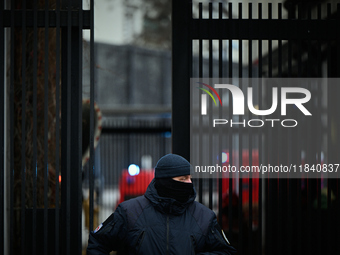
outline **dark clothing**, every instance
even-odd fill
[[[90,232],[89,242],[87,250],[88,255],[108,254],[111,250],[117,250],[121,254],[143,254],[152,255],[171,254],[175,255],[202,254],[233,254],[236,250],[226,242],[218,225],[214,212],[203,205],[195,201],[196,193],[191,196],[187,202],[181,203],[172,198],[159,197],[154,185],[155,179],[149,185],[145,195],[134,199],[131,199],[120,204],[112,215],[104,222],[102,227],[96,232]]]
[[[162,197],[173,198],[178,201],[182,203],[184,203],[188,201],[190,197],[194,195],[193,183],[188,183],[180,181],[173,180],[172,178],[167,178],[157,179],[156,177],[154,185],[157,191],[157,194]]]

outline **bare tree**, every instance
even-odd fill
[[[139,7],[142,12],[142,31],[135,36],[133,43],[137,45],[156,48],[163,49],[171,49],[171,1],[165,0],[143,0]]]

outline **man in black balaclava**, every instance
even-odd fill
[[[191,181],[190,171],[191,167],[189,162],[181,156],[173,154],[168,154],[161,158],[158,162],[155,168],[155,177],[149,185],[144,195],[124,202],[120,204],[112,215],[94,231],[90,233],[87,254],[90,255],[109,254],[112,250],[118,251],[118,254],[146,254],[150,255],[169,254],[179,255],[196,254],[234,254],[235,250],[230,244],[217,222],[215,213],[203,205],[195,201],[196,192]]]
[[[158,162],[155,168],[155,187],[159,196],[164,197],[172,198],[178,201],[178,202],[185,203],[190,197],[194,195],[194,191],[193,186],[190,175],[190,165],[188,161],[181,157],[177,155],[170,154],[161,158]]]

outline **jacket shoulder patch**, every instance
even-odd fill
[[[97,232],[102,228],[103,224],[102,223],[92,232],[96,233]]]

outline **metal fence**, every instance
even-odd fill
[[[171,152],[171,126],[170,119],[154,119],[148,120],[144,118],[140,120],[108,120],[104,122],[99,149],[100,169],[105,180],[103,186],[108,188],[117,186],[119,178],[123,169],[127,169],[128,165],[135,164],[143,168],[152,169],[156,164],[159,158],[166,154]],[[110,173],[112,174],[112,178],[107,178]],[[149,161],[144,156],[150,156]]]
[[[0,205],[0,254],[82,254],[82,224],[81,161],[82,155],[81,151],[82,139],[81,135],[82,85],[82,48],[83,43],[82,34],[84,29],[91,29],[91,62],[90,117],[94,117],[93,42],[93,1],[90,1],[90,10],[83,10],[83,4],[81,0],[62,1],[58,0],[52,1],[43,0],[23,1],[12,0],[0,2],[0,62],[1,96],[0,123],[1,142]],[[90,164],[93,165],[93,123],[91,123],[91,151]],[[93,199],[89,206],[93,208]]]
[[[193,4],[189,1],[173,1],[173,28],[173,123],[172,130],[173,151],[190,159],[190,78],[222,77],[237,78],[272,77],[339,77],[340,63],[339,35],[334,32],[339,25],[339,4],[324,2],[304,4],[291,1],[275,4],[268,3],[248,4],[221,3]],[[340,253],[336,241],[339,236],[339,190],[338,179],[233,179],[195,179],[199,195],[199,200],[217,212],[219,221],[239,254],[317,254],[321,253],[330,254]],[[311,106],[315,113],[310,121],[304,123],[295,131],[279,128],[268,129],[263,132],[235,129],[229,129],[229,138],[225,150],[241,155],[235,159],[239,165],[260,163],[276,165],[291,163],[302,164],[307,163],[312,164],[321,159],[327,162],[339,163],[339,136],[333,136],[339,129],[338,97],[340,88],[334,86],[325,91],[319,87],[315,88],[309,87],[316,96]],[[256,96],[261,108],[268,103],[263,95],[268,95],[268,91],[263,91],[259,87],[260,91]],[[209,60],[209,68],[204,67],[205,59]],[[217,61],[219,68],[214,68]]]
[[[96,157],[96,161],[94,177],[94,191],[95,195],[94,218],[94,228],[112,214],[119,203],[127,199],[141,195],[146,191],[146,187],[154,176],[153,168],[161,156],[171,152],[171,124],[170,119],[166,119],[151,117],[152,118],[124,117],[120,117],[106,117],[103,123],[102,132],[98,146],[95,151]],[[83,187],[85,203],[87,206],[89,195],[89,177],[88,164],[86,164],[83,170],[84,172]],[[86,219],[88,211],[84,206]],[[86,229],[89,227],[87,222]],[[88,234],[85,230],[84,235]]]

